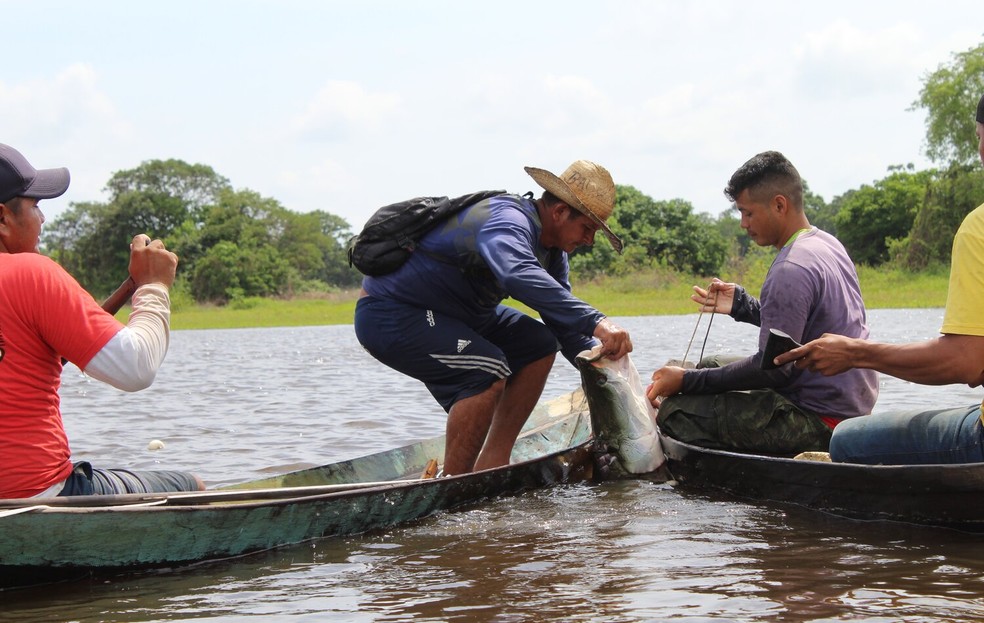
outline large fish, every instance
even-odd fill
[[[665,458],[660,444],[655,422],[655,410],[646,397],[645,388],[628,354],[616,362],[600,355],[600,345],[591,350],[581,352],[576,358],[582,381],[582,387],[588,402],[593,429],[600,443],[606,446],[606,451],[612,453],[616,460],[606,467],[616,475],[627,474],[643,474],[653,472],[664,464]]]

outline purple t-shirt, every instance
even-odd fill
[[[739,286],[731,314],[736,320],[761,326],[758,353],[723,367],[685,371],[682,393],[697,394],[719,393],[726,391],[771,388],[798,406],[820,415],[844,418],[869,414],[878,396],[877,372],[858,368],[831,377],[795,368],[791,363],[776,370],[761,370],[760,363],[770,329],[780,329],[802,344],[828,333],[866,339],[869,335],[864,305],[854,265],[841,243],[832,235],[813,227],[779,251],[764,281],[760,301],[750,296]]]
[[[582,350],[592,347],[597,342],[591,335],[604,314],[572,295],[567,255],[562,250],[546,248],[540,241],[542,227],[535,205],[531,200],[515,195],[501,195],[478,203],[464,210],[429,232],[421,239],[418,248],[398,270],[387,275],[363,278],[363,287],[371,296],[398,301],[451,316],[480,331],[493,317],[496,307],[508,295],[537,311],[543,321],[559,340],[564,356],[571,360]]]

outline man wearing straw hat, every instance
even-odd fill
[[[803,209],[803,183],[797,170],[782,153],[770,151],[757,154],[734,173],[724,191],[741,215],[741,226],[758,246],[774,246],[778,252],[763,283],[760,300],[753,298],[740,286],[715,279],[707,289],[696,287],[692,298],[706,312],[729,314],[733,319],[760,326],[759,352],[717,368],[703,364],[696,369],[667,366],[656,371],[647,394],[658,410],[658,422],[661,430],[678,440],[706,447],[790,456],[805,451],[826,451],[832,430],[841,420],[869,414],[879,392],[876,373],[860,370],[832,379],[786,366],[777,370],[761,363],[771,329],[777,329],[802,342],[832,331],[866,339],[868,332],[865,310],[854,264],[837,238],[810,225]]]
[[[365,278],[355,314],[355,330],[360,343],[379,361],[426,384],[429,391],[448,413],[444,474],[454,475],[508,464],[513,444],[541,394],[559,348],[571,362],[578,353],[600,342],[606,355],[617,360],[633,349],[628,333],[572,294],[568,276],[568,254],[581,245],[591,245],[600,229],[619,253],[623,245],[606,223],[615,206],[615,186],[607,169],[594,163],[578,159],[559,176],[533,166],[524,169],[545,192],[538,198],[504,194],[477,202],[428,232],[405,264],[390,274]],[[538,312],[542,322],[500,303],[509,296]]]

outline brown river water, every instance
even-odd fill
[[[851,521],[793,507],[753,503],[720,494],[697,494],[644,478],[593,484],[572,484],[493,500],[375,533],[315,542],[216,563],[0,593],[0,621],[498,621],[984,621],[984,537],[890,523]],[[128,395],[86,378],[71,366],[64,373],[63,409],[75,456],[103,466],[194,469],[211,487],[380,451],[443,433],[444,415],[421,386],[373,361],[356,343],[351,326],[174,332],[168,359],[152,389]],[[615,319],[631,331],[636,350],[631,357],[644,377],[666,360],[684,356],[698,315]],[[928,388],[884,377],[877,410],[968,404],[981,399],[981,390],[960,386]],[[869,319],[874,339],[906,342],[936,335],[943,313],[935,310],[873,310]],[[757,330],[717,316],[711,328],[704,352],[745,353],[753,351]],[[579,378],[568,362],[559,360],[543,396],[551,397],[573,390]],[[699,354],[708,317],[704,316],[689,359]],[[146,450],[152,438],[166,442],[163,451]]]

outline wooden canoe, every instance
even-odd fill
[[[886,520],[984,533],[984,464],[898,465],[866,465],[771,457],[703,448],[678,441],[664,434],[661,440],[671,474],[681,487],[718,489],[746,499],[794,504],[848,518],[866,520]]]
[[[429,460],[443,457],[444,436],[393,450],[215,490],[174,494],[145,494],[0,500],[0,589],[58,581],[227,558],[331,536],[349,535],[384,528],[497,496],[590,478],[593,465],[593,437],[586,402],[580,390],[537,406],[516,445],[509,466],[459,476],[419,479]]]

